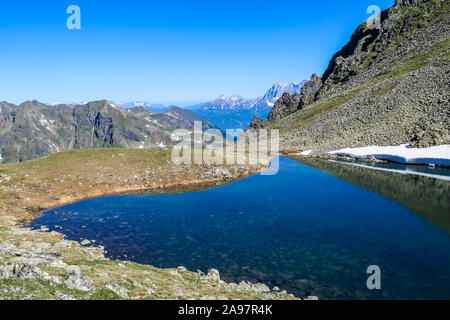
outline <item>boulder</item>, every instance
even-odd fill
[[[129,298],[128,297],[128,290],[124,288],[116,283],[111,281],[110,281],[105,284],[104,288],[108,290],[112,291],[122,298],[125,299]]]
[[[92,279],[86,276],[81,275],[80,268],[76,266],[69,266],[66,270],[66,277],[64,282],[69,289],[76,289],[82,291],[86,291],[84,292],[91,291],[93,288],[92,283]]]
[[[206,277],[216,282],[220,282],[220,274],[218,270],[214,269],[209,269],[207,274]]]

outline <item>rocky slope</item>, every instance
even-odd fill
[[[175,107],[161,113],[154,113],[143,107],[125,110],[107,101],[103,100],[74,106],[65,104],[51,106],[43,104],[37,101],[28,101],[18,106],[4,102],[0,102],[0,162],[22,162],[57,152],[74,149],[103,147],[145,148],[170,146],[174,144],[170,137],[174,129],[192,129],[195,121],[203,121],[204,129],[215,128],[215,126],[197,116],[192,112]]]
[[[363,23],[355,30],[348,44],[333,56],[325,73],[320,77],[314,75],[309,82],[305,84],[300,94],[291,96],[286,94],[276,103],[267,121],[262,124],[266,127],[280,129],[281,137],[281,149],[287,151],[310,150],[320,153],[345,147],[357,147],[371,145],[397,145],[408,143],[418,147],[450,143],[450,41],[450,0],[397,0],[395,6],[381,13],[381,29],[367,27],[367,23]],[[256,119],[256,125],[262,126],[260,119]]]

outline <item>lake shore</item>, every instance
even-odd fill
[[[23,222],[32,219],[35,213],[43,210],[65,205],[85,199],[141,191],[168,192],[179,187],[193,187],[204,184],[223,183],[243,178],[260,172],[266,168],[267,164],[251,165],[222,165],[218,166],[196,165],[181,165],[177,166],[172,163],[169,150],[155,149],[85,149],[65,152],[51,155],[47,157],[22,163],[13,163],[0,166],[0,209],[3,214],[14,216]]]
[[[198,165],[173,166],[169,150],[153,149],[140,150],[132,149],[90,149],[64,152],[33,161],[0,166],[0,299],[222,299],[296,299],[291,295],[276,288],[271,289],[262,284],[242,283],[238,284],[222,282],[219,271],[212,269],[206,274],[199,272],[191,272],[182,267],[174,269],[162,269],[125,261],[112,261],[105,257],[104,248],[95,246],[92,242],[78,242],[64,240],[64,235],[54,231],[50,232],[46,229],[32,230],[23,226],[41,210],[67,204],[84,199],[122,193],[145,191],[160,193],[188,188],[197,189],[199,184],[215,185],[230,182],[259,172],[267,166],[262,164],[255,166],[240,165],[206,166]]]
[[[314,150],[290,151],[281,152],[281,154],[288,156],[317,157],[316,158],[332,160],[351,160],[365,162],[387,162],[408,165],[415,165],[450,168],[450,145],[441,145],[425,148],[412,148],[405,144],[397,146],[371,146],[355,148],[346,148],[332,151]]]

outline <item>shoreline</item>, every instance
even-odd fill
[[[196,180],[185,180],[161,185],[156,187],[132,188],[123,187],[115,188],[110,192],[92,192],[88,195],[84,195],[79,197],[74,196],[74,197],[67,196],[63,202],[51,203],[42,203],[40,206],[41,210],[36,212],[31,213],[31,215],[28,220],[29,213],[25,213],[27,223],[35,219],[35,216],[41,212],[76,203],[80,201],[111,196],[128,195],[139,192],[157,195],[160,194],[166,194],[179,193],[177,192],[172,192],[169,190],[176,188],[198,187],[205,186],[205,189],[201,188],[191,192],[195,192],[205,190],[209,187],[215,187],[214,183],[226,181],[227,182],[216,186],[223,185],[227,183],[232,183],[262,172],[264,170],[259,170],[246,175],[236,176],[229,180],[224,180],[220,178],[215,178]],[[158,193],[151,193],[157,190],[162,191]]]
[[[426,148],[408,148],[406,143],[399,146],[371,146],[352,148],[348,148],[332,151],[324,151],[314,152],[314,150],[302,151],[283,151],[279,153],[289,156],[295,156],[317,158],[331,160],[351,160],[357,162],[374,162],[399,164],[409,166],[437,167],[446,169],[450,168],[450,145],[443,144]]]
[[[259,173],[265,169],[266,165],[252,166],[200,166],[178,167],[172,165],[168,152],[163,150],[107,149],[95,149],[64,152],[30,162],[0,166],[0,300],[10,299],[69,300],[107,299],[208,300],[296,300],[295,296],[277,288],[272,289],[261,283],[228,283],[220,279],[219,270],[211,269],[206,273],[189,271],[183,267],[165,269],[121,260],[111,260],[105,256],[106,252],[102,246],[84,246],[79,242],[66,240],[63,233],[46,229],[34,230],[24,224],[34,218],[37,212],[91,198],[136,192],[168,193],[181,189],[198,189],[202,186],[212,187],[219,182],[228,183]]]

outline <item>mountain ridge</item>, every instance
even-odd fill
[[[267,116],[276,102],[284,93],[288,92],[292,94],[298,93],[306,82],[305,80],[298,83],[291,82],[290,84],[285,84],[278,82],[268,89],[265,94],[257,98],[251,99],[247,99],[237,95],[229,97],[223,95],[212,101],[189,107],[187,109],[195,111],[195,113],[215,124],[223,130],[230,129],[244,129],[249,125],[254,117],[267,118]]]
[[[25,102],[17,106],[6,102],[0,103],[0,162],[23,162],[54,153],[72,149],[121,147],[132,148],[164,147],[174,145],[170,135],[177,129],[192,129],[195,121],[202,121],[204,129],[217,129],[217,127],[194,114],[190,111],[173,108],[160,113],[155,113],[143,107],[139,107],[131,109],[123,109],[106,100],[95,101],[79,105],[58,104],[54,106],[49,106],[34,100]]]

